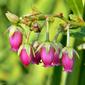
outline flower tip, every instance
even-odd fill
[[[64,71],[68,72],[72,72],[72,69],[64,69]]]
[[[56,64],[52,64],[52,66],[60,66],[62,64],[58,63]]]
[[[11,46],[11,50],[15,52],[19,51],[17,50],[19,49],[16,49],[12,47]]]

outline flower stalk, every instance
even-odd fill
[[[66,44],[68,48],[70,45],[70,35],[69,28],[70,24],[68,24],[66,28],[67,30],[67,44]]]
[[[46,41],[49,41],[49,27],[48,16],[46,19],[46,27],[47,25],[46,34]]]

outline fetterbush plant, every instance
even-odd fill
[[[77,55],[78,57],[78,54],[74,49],[70,47],[70,29],[73,27],[80,27],[84,25],[84,21],[79,17],[72,15],[69,16],[69,19],[66,19],[63,15],[62,13],[57,14],[53,15],[46,15],[40,12],[33,12],[25,16],[21,17],[16,16],[16,15],[9,12],[7,12],[6,15],[8,19],[11,23],[12,25],[8,28],[9,32],[9,40],[11,48],[13,51],[17,52],[20,57],[20,61],[21,61],[23,65],[27,67],[30,63],[35,64],[43,63],[44,68],[45,67],[58,66],[63,66],[65,71],[70,72],[72,72],[73,65],[75,61],[75,56]],[[58,31],[57,31],[53,41],[50,41],[48,36],[52,34],[49,34],[49,24],[54,22],[57,16],[57,18],[59,18],[65,22],[66,23],[61,23],[59,28]],[[67,31],[67,40],[65,48],[61,43],[57,43],[56,40],[59,35],[61,32],[66,33]],[[45,25],[46,29],[46,37],[45,41],[40,42],[39,39],[38,39],[42,30]],[[31,42],[29,40],[30,37],[32,32],[36,33],[37,38],[35,39]],[[26,27],[28,28],[25,28]]]

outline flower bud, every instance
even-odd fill
[[[51,66],[52,61],[53,61],[55,50],[51,45],[50,43],[48,43],[44,44],[41,48],[41,52],[40,50],[41,56],[42,62],[43,62],[45,67]]]
[[[56,52],[55,50],[54,58],[53,59],[52,66],[59,66],[60,64],[60,58],[59,57],[60,53],[60,49],[59,48]]]
[[[36,22],[35,21],[32,25],[31,31],[32,30],[36,32],[39,32],[40,31],[40,27],[38,23]]]
[[[60,53],[62,48],[62,44],[60,43],[53,42],[53,45],[55,49],[54,58],[53,59],[52,66],[59,66],[60,64]]]
[[[32,63],[37,64],[39,64],[41,60],[40,52],[37,48],[39,47],[39,42],[37,41],[36,40],[33,44],[33,48],[31,52],[32,52],[33,56],[32,54]]]
[[[10,22],[15,23],[17,23],[19,20],[18,16],[16,16],[16,15],[9,12],[8,13],[7,11],[6,16]]]
[[[36,52],[35,55],[32,56],[32,63],[35,64],[39,64],[41,59],[40,52]]]
[[[19,55],[20,55],[20,59],[22,63],[24,66],[28,66],[30,64],[31,60],[31,55],[30,48],[27,44],[26,46],[22,48]],[[27,48],[27,46],[28,46],[28,47]]]
[[[62,54],[62,64],[64,68],[64,70],[68,72],[72,72],[73,64],[74,62],[73,57],[72,55],[72,59],[70,56],[68,52],[69,51],[64,51]]]
[[[16,31],[12,34],[13,35],[9,37],[10,45],[11,45],[11,49],[14,51],[18,51],[19,48],[22,43],[22,39],[23,37],[21,32],[20,31]]]

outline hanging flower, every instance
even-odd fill
[[[49,43],[45,43],[41,48],[41,51],[40,51],[42,62],[43,62],[45,67],[51,66],[52,61],[53,61],[55,50],[53,46]]]
[[[60,54],[62,46],[60,43],[53,42],[53,45],[55,49],[54,58],[53,59],[52,66],[59,66],[61,62],[60,61]]]
[[[33,48],[31,48],[32,56],[31,55],[32,59],[32,63],[35,64],[39,64],[41,61],[40,51],[36,49],[40,46],[38,45],[40,45],[38,41],[35,41],[33,44]],[[36,50],[37,50],[37,51],[36,52]]]
[[[22,43],[23,37],[21,32],[19,31],[15,31],[9,38],[10,43],[12,51],[13,50],[14,51],[18,51],[19,48]]]
[[[18,50],[20,50],[19,53],[20,59],[22,63],[24,66],[28,66],[30,64],[31,60],[31,53],[30,46],[28,45],[27,45],[23,46],[23,47]]]
[[[62,56],[62,64],[64,68],[64,70],[68,72],[72,72],[74,60],[73,57],[73,51],[70,56],[70,53],[67,51],[63,51]]]

